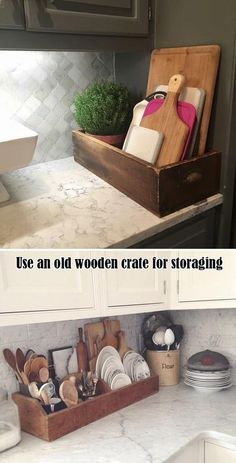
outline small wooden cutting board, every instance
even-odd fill
[[[177,103],[180,92],[184,85],[185,81],[184,75],[176,74],[171,77],[169,82],[167,95],[161,108],[157,111],[143,118],[140,125],[143,127],[156,130],[164,135],[164,140],[156,163],[156,167],[161,167],[173,163],[178,162],[181,158],[189,131],[189,129],[185,123],[179,118],[177,111]]]

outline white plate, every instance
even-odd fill
[[[127,375],[124,373],[119,373],[114,376],[110,385],[111,389],[114,390],[115,390],[128,385],[131,384],[131,380],[128,375]]]
[[[224,386],[218,387],[205,387],[199,386],[188,384],[188,382],[184,381],[184,383],[188,386],[192,387],[197,390],[201,392],[208,392],[219,391],[227,389],[231,387],[232,385],[232,383],[229,384]]]
[[[111,356],[116,357],[120,359],[119,353],[118,352],[114,347],[110,346],[105,346],[100,352],[97,358],[95,371],[96,369],[96,374],[100,379],[101,375],[101,372],[102,366],[106,359],[110,357]]]
[[[124,368],[120,358],[114,357],[115,356],[111,356],[107,358],[106,358],[101,368],[101,379],[103,379],[105,381],[106,370],[110,367],[111,367],[114,369],[119,369],[123,372],[124,372]]]

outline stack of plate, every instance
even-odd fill
[[[190,357],[185,374],[185,384],[203,392],[208,391],[218,391],[226,389],[232,386],[231,377],[231,370],[230,365],[227,359],[220,353],[207,350],[207,351],[200,352]]]
[[[127,385],[131,384],[131,380],[129,376],[125,373],[123,365],[117,350],[111,346],[105,346],[100,352],[97,359],[96,366],[96,373],[97,377],[105,381],[112,390],[118,389]]]
[[[150,376],[150,371],[147,363],[143,357],[139,354],[131,350],[124,355],[123,360],[124,369],[125,373],[129,376],[132,381],[139,381],[144,379]]]

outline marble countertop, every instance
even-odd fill
[[[5,248],[104,248],[111,247],[122,248],[131,246],[139,242],[222,203],[222,195],[218,194],[200,203],[183,209],[163,218],[159,218],[78,164],[71,157],[65,159],[34,165],[1,176],[1,180],[11,196],[11,200],[4,204],[0,205],[0,247]]]
[[[51,443],[43,441],[28,434],[22,432],[22,442],[15,447],[1,454],[0,463],[22,463],[27,461],[31,463],[85,463],[89,462],[104,463],[125,463],[129,462],[142,463],[163,463],[172,455],[201,433],[209,430],[227,434],[236,437],[235,417],[236,413],[236,386],[222,392],[200,393],[180,383],[178,386],[162,387],[159,393],[152,396],[63,437]]]

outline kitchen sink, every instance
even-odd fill
[[[212,431],[207,431],[198,435],[195,439],[191,441],[184,447],[177,452],[164,463],[236,463],[236,437],[231,436]]]

